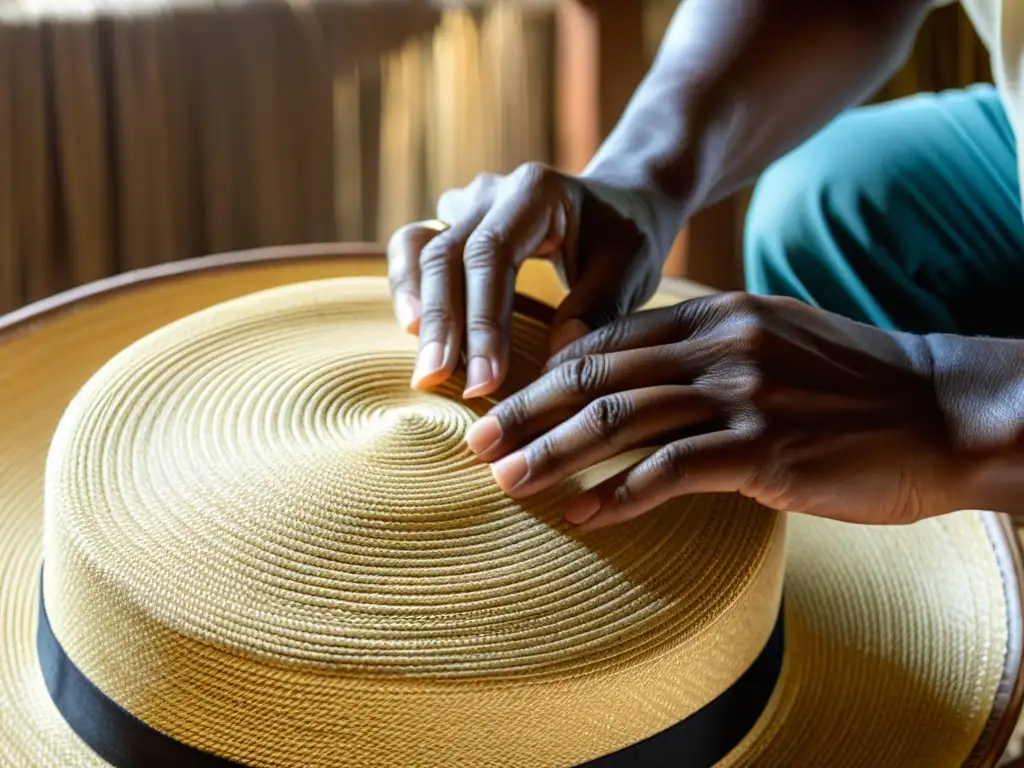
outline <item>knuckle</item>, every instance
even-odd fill
[[[535,186],[544,187],[549,183],[555,174],[554,170],[540,162],[531,161],[523,164],[517,168],[516,173],[520,182],[527,186]]]
[[[612,395],[599,398],[594,401],[583,411],[582,420],[585,429],[594,436],[601,439],[608,439],[614,437],[629,419],[632,411],[631,402],[623,395]]]
[[[459,262],[461,255],[459,251],[458,243],[442,234],[435,238],[425,245],[420,254],[420,267],[426,273],[448,269]]]
[[[765,314],[762,297],[743,292],[730,292],[707,298],[708,305],[714,318],[714,324],[726,330],[731,334],[752,334],[765,327]]]
[[[414,262],[428,243],[437,237],[437,231],[419,222],[403,225],[394,231],[388,240],[386,252],[389,269],[406,269],[410,262]]]
[[[805,302],[793,296],[781,295],[771,297],[774,304],[784,308],[792,310],[805,310],[809,308],[809,305]]]
[[[435,340],[443,336],[454,324],[454,318],[449,308],[444,305],[429,305],[423,307],[420,322],[420,336],[422,340]]]
[[[592,338],[595,348],[601,350],[613,349],[618,347],[625,334],[625,328],[619,323],[614,322],[600,327],[593,333]]]
[[[563,389],[569,393],[577,395],[590,395],[599,389],[607,376],[607,367],[600,356],[590,355],[585,355],[577,359],[564,364],[560,368],[560,378]]]
[[[745,402],[756,405],[763,403],[770,397],[769,383],[763,372],[752,366],[744,366],[735,376],[734,392]]]
[[[689,329],[695,314],[700,312],[701,308],[706,306],[706,299],[691,299],[673,305],[666,310],[668,316],[667,320],[674,327],[684,332]]]
[[[758,298],[756,295],[740,291],[731,291],[720,294],[713,299],[721,309],[733,315],[745,315],[754,314]]]
[[[479,192],[492,189],[503,177],[497,174],[489,172],[481,172],[473,179],[466,189],[468,191]]]
[[[468,334],[475,337],[484,336],[494,338],[498,338],[503,335],[503,328],[502,324],[492,317],[480,315],[467,319],[466,328]]]
[[[536,441],[530,452],[530,454],[528,462],[531,468],[531,472],[542,474],[548,471],[556,468],[559,461],[559,455],[555,441],[550,435],[548,435]]]
[[[418,229],[418,224],[410,223],[412,224],[406,224],[396,229],[389,238],[387,250],[388,256],[394,258],[400,249],[404,249],[406,245],[411,243],[415,239],[415,235]]]
[[[764,376],[761,367],[768,349],[772,343],[771,332],[759,319],[745,319],[737,322],[728,332],[728,340],[725,346],[725,358],[738,368],[738,377],[758,385],[764,383]]]
[[[635,495],[628,481],[628,480],[617,485],[614,489],[612,495],[612,501],[615,508],[628,508],[635,500]]]
[[[501,255],[500,238],[492,230],[477,230],[469,238],[463,253],[463,262],[467,270],[484,270],[493,267]]]
[[[438,197],[437,210],[439,217],[453,223],[483,208],[490,207],[493,201],[495,184],[502,178],[494,173],[480,173],[465,187],[448,189]]]
[[[504,400],[494,412],[504,432],[508,433],[517,429],[526,423],[530,409],[530,402],[528,394],[523,391]]]
[[[722,322],[723,318],[729,318],[728,310],[722,310],[720,295],[712,295],[690,299],[677,304],[670,308],[670,323],[680,337],[694,337],[702,335],[711,331]]]
[[[681,446],[671,445],[655,453],[651,460],[655,474],[666,478],[672,483],[685,483],[687,476],[687,452]]]
[[[389,289],[392,295],[399,292],[403,292],[417,294],[419,286],[409,273],[405,272],[389,272],[388,277]]]
[[[714,400],[744,423],[752,423],[762,421],[774,410],[779,390],[777,385],[759,366],[743,361],[731,361],[715,364],[699,385],[710,394]]]
[[[438,217],[450,223],[459,219],[465,215],[467,205],[466,200],[468,191],[460,189],[446,190],[439,196],[436,210]]]
[[[756,456],[760,462],[766,461],[766,457],[771,451],[771,436],[766,421],[757,414],[750,411],[741,410],[728,417],[726,421],[729,428],[743,444],[752,456]]]

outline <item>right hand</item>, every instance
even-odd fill
[[[665,253],[655,243],[652,212],[639,193],[595,184],[587,179],[564,174],[532,162],[505,176],[482,174],[466,187],[445,192],[438,204],[438,217],[444,222],[418,222],[401,227],[388,244],[388,272],[396,316],[406,331],[419,333],[420,347],[412,384],[419,389],[436,386],[452,375],[464,346],[468,369],[465,397],[481,397],[496,391],[508,373],[510,321],[517,271],[529,257],[550,259],[570,292],[555,313],[551,337],[552,353],[599,327],[621,318],[647,301],[657,289]]]

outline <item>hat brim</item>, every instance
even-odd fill
[[[1021,561],[1019,545],[1006,518],[992,513],[968,511],[899,528],[854,526],[797,515],[790,519],[786,576],[786,649],[782,675],[767,709],[749,736],[722,763],[729,766],[995,766],[1012,732],[1021,708]],[[278,285],[345,275],[383,274],[387,267],[373,247],[312,246],[250,252],[168,265],[90,285],[0,318],[0,713],[0,763],[19,766],[106,766],[66,725],[46,693],[35,651],[44,462],[51,436],[70,398],[103,363],[130,343],[173,320],[231,298]],[[558,288],[536,271],[520,286],[541,300],[555,301]],[[691,297],[696,289],[667,281],[655,302],[662,304]]]

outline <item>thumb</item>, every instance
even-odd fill
[[[619,206],[612,205],[612,189],[598,189],[588,183],[581,205],[580,220],[581,224],[574,253],[569,249],[564,258],[567,266],[573,266],[576,270],[568,270],[571,290],[557,310],[552,324],[551,353],[555,353],[590,332],[624,317],[646,298],[643,294],[651,281],[644,266],[645,237],[637,222],[643,219],[628,203],[628,195],[618,194]]]
[[[588,260],[587,268],[579,276],[571,290],[556,311],[552,324],[550,351],[552,355],[594,330],[615,321],[626,315],[632,308],[630,281],[620,267],[625,260],[596,258]]]

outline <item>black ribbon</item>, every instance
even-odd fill
[[[242,768],[246,766],[184,744],[144,723],[99,690],[70,659],[52,631],[40,588],[37,651],[44,679],[52,700],[68,724],[95,753],[116,768]],[[784,646],[784,612],[780,609],[779,616],[765,647],[747,671],[722,694],[680,722],[642,741],[587,763],[591,768],[710,768],[726,756],[752,728],[768,703],[781,671]]]

